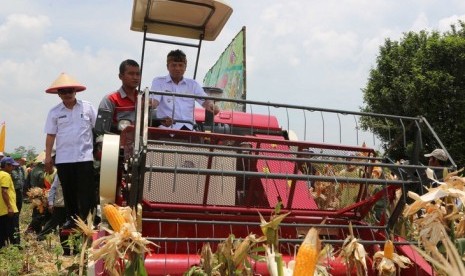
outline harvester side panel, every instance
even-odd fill
[[[311,194],[309,185],[304,181],[300,181],[294,182],[289,179],[272,179],[266,177],[261,179],[261,182],[270,207],[276,206],[278,202],[282,202],[285,208],[294,209],[317,209],[318,207]],[[257,160],[257,171],[268,173],[274,173],[288,175],[293,175],[295,172],[296,162],[277,160],[267,160],[264,156],[272,156],[286,158],[291,158],[295,156],[290,151],[290,146],[271,143],[257,143],[255,147],[266,150],[275,151],[278,152],[270,152],[264,151],[258,154],[264,157]],[[295,188],[294,196],[291,201],[289,196],[293,187],[294,184]],[[276,137],[265,135],[255,135],[260,138],[276,138]],[[285,138],[277,138],[283,140]]]

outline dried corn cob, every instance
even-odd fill
[[[318,232],[315,228],[311,228],[307,234],[298,251],[295,261],[294,276],[305,276],[314,275],[315,270],[321,248],[321,242],[318,236]]]
[[[115,232],[119,232],[122,226],[125,222],[124,218],[123,217],[119,212],[115,206],[110,204],[106,204],[103,209],[105,215],[108,221]]]
[[[393,243],[391,240],[386,240],[385,244],[384,245],[384,257],[391,260],[393,259],[394,248]]]

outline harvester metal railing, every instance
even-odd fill
[[[396,129],[398,130],[402,144],[396,146],[402,148],[406,156],[408,143],[414,143],[413,139],[408,140],[406,125],[411,129],[415,129],[421,135],[420,139],[425,138],[429,139],[428,144],[433,144],[445,150],[452,168],[456,168],[456,164],[449,154],[432,127],[424,117],[413,117],[352,111],[297,105],[247,100],[219,98],[209,96],[201,97],[194,95],[181,95],[169,92],[153,91],[145,89],[144,94],[148,97],[151,95],[160,95],[174,97],[183,97],[197,99],[208,99],[218,102],[229,102],[244,105],[250,114],[261,114],[278,117],[279,121],[286,122],[287,125],[281,127],[288,132],[292,130],[292,122],[303,135],[302,141],[309,141],[318,142],[318,135],[307,136],[310,121],[315,122],[321,119],[322,123],[320,131],[321,135],[320,142],[327,143],[328,141],[327,133],[338,133],[332,138],[337,144],[361,146],[361,143],[365,143],[370,147],[380,150],[381,142],[374,132],[369,133],[372,129],[386,129],[390,132]],[[336,123],[332,125],[328,132],[328,124],[325,119],[326,114],[336,116]],[[289,110],[297,112],[303,112],[298,120],[290,117]],[[320,119],[310,120],[308,115],[316,112],[321,114]],[[352,116],[353,121],[350,125],[349,120],[341,124],[341,116]],[[383,143],[398,143],[398,139],[391,137],[389,141],[383,141]],[[391,148],[392,144],[385,144],[383,149],[387,150]],[[419,145],[421,151],[424,151],[423,147],[425,143],[421,141]],[[360,121],[362,118],[366,118],[362,128]],[[254,132],[253,121],[249,131]],[[318,132],[318,129],[311,128],[312,133]],[[369,136],[372,136],[372,144],[368,144],[370,141]],[[365,133],[364,140],[362,140],[361,133]],[[386,123],[383,125],[379,122],[384,120]],[[149,112],[148,105],[145,112]],[[341,128],[346,125],[345,131]],[[372,122],[375,118],[378,122]],[[397,126],[391,126],[397,122]],[[418,159],[418,157],[412,157],[412,159]],[[348,133],[351,130],[353,130],[352,134]]]
[[[406,152],[407,146],[421,147],[432,142],[414,141],[419,137],[426,140],[432,138],[436,144],[442,146],[438,136],[424,118],[409,117],[338,110],[244,100],[236,100],[212,97],[200,97],[215,101],[225,101],[245,105],[248,112],[239,124],[233,117],[244,113],[229,112],[230,124],[226,127],[217,122],[197,121],[211,131],[183,131],[152,127],[149,99],[152,95],[179,97],[176,93],[150,91],[146,89],[144,93],[144,105],[137,110],[145,115],[138,115],[139,145],[133,149],[140,159],[137,168],[133,167],[133,174],[138,174],[139,183],[131,183],[131,194],[134,186],[144,207],[143,220],[146,238],[164,246],[156,251],[161,254],[197,254],[204,242],[218,243],[224,241],[226,233],[237,233],[237,237],[245,237],[248,233],[260,231],[258,213],[268,216],[279,201],[283,204],[282,212],[292,212],[280,225],[281,242],[291,256],[296,245],[301,242],[302,230],[312,227],[320,227],[324,242],[340,246],[349,234],[349,222],[353,223],[353,231],[362,244],[373,246],[382,244],[391,234],[405,204],[409,202],[406,191],[421,193],[424,186],[431,185],[431,181],[425,177],[425,167],[420,162],[392,161],[390,154],[396,148]],[[362,139],[362,133],[375,126],[367,124],[371,119],[378,124],[385,121],[386,131],[394,135],[385,143],[386,155],[380,152],[381,140],[373,139],[374,143]],[[337,194],[341,201],[332,206],[317,195],[318,188],[323,187],[335,190],[351,187],[356,190],[350,202],[342,204],[342,194]],[[355,139],[348,143],[345,134],[346,118],[350,118]],[[359,172],[359,176],[341,175],[341,170],[354,165]],[[315,114],[319,115],[320,129],[308,126],[315,120],[309,118]],[[303,134],[303,139],[290,139],[293,128]],[[395,240],[396,246],[412,244],[411,240]],[[335,115],[334,130],[330,130],[329,117]],[[412,128],[421,135],[412,136],[407,133]],[[382,212],[376,213],[375,206],[381,202]],[[334,133],[335,142],[330,143],[328,133]],[[312,167],[313,171],[303,170],[303,165]],[[375,170],[379,173],[380,177],[372,177]],[[286,122],[286,126],[278,125],[274,122]],[[364,137],[375,137],[374,131]],[[193,95],[184,95],[190,98],[201,98]],[[402,195],[395,194],[399,187]],[[299,119],[293,119],[292,115],[299,115]],[[299,120],[301,127],[294,127]],[[317,141],[311,137],[321,137]]]
[[[233,141],[232,145],[224,145],[204,143],[194,143],[195,149],[204,148],[203,152],[191,151],[192,141],[180,142],[167,140],[151,139],[147,130],[150,123],[149,101],[150,95],[159,95],[173,97],[181,97],[175,93],[150,91],[146,88],[145,92],[144,118],[140,152],[146,155],[152,152],[157,152],[162,158],[166,155],[179,156],[187,155],[194,156],[204,156],[210,159],[217,157],[231,158],[252,160],[294,162],[294,163],[305,162],[322,166],[326,165],[337,166],[352,165],[364,168],[365,172],[376,167],[392,170],[398,179],[371,179],[367,177],[341,177],[335,174],[323,175],[300,174],[295,172],[278,173],[272,172],[225,170],[221,168],[187,168],[177,165],[152,165],[146,157],[147,163],[144,167],[144,171],[152,172],[215,176],[228,177],[241,177],[275,179],[314,181],[320,181],[336,183],[353,183],[384,186],[397,185],[407,188],[417,186],[421,189],[429,180],[417,176],[424,174],[425,166],[413,164],[412,165],[388,163],[384,157],[375,157],[374,151],[363,156],[354,156],[354,153],[363,153],[365,145],[341,145],[301,141],[275,140],[271,137],[262,138],[238,136],[234,134],[234,125],[230,125],[230,134],[194,132],[188,135],[209,141],[213,139]],[[425,122],[424,118],[357,112],[293,105],[245,100],[226,99],[206,96],[201,98],[217,101],[226,101],[250,106],[249,110],[253,110],[252,106],[264,106],[267,111],[266,116],[271,117],[273,113],[270,108],[287,110],[285,115],[289,115],[288,109],[315,112],[337,114],[339,133],[341,133],[340,115],[366,116],[388,120],[399,121],[402,130],[404,145],[408,143],[406,139],[404,122],[408,122],[420,129],[419,124]],[[264,149],[246,149],[233,145],[239,141],[246,141],[250,143],[274,143],[289,146],[288,151]],[[357,143],[359,143],[358,134],[360,130],[359,124],[354,116]],[[264,133],[277,135],[276,131],[271,132],[276,126],[264,128]],[[320,150],[310,153],[301,151],[301,149],[311,149],[311,148]],[[181,96],[195,99],[200,97],[193,95],[183,95]],[[162,145],[172,145],[177,149],[167,149]],[[158,130],[159,133],[169,134],[170,130]],[[250,134],[254,133],[253,120],[250,127]],[[286,156],[273,156],[273,154],[283,154]],[[438,139],[437,135],[432,131],[434,138]],[[426,128],[432,130],[429,123]],[[345,160],[349,158],[357,161]],[[290,132],[289,125],[286,131]],[[210,128],[214,130],[214,124]],[[176,134],[179,138],[182,134]],[[405,192],[403,196],[406,202]],[[292,121],[288,118],[286,122]],[[243,154],[246,150],[247,154]]]

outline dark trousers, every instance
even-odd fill
[[[14,222],[14,235],[12,243],[16,244],[20,244],[20,213],[18,212],[16,213],[15,213],[13,218]]]
[[[89,212],[93,211],[96,204],[95,199],[96,186],[94,180],[93,161],[69,163],[56,164],[58,176],[61,182],[67,215],[75,217],[78,216],[85,221]]]
[[[54,231],[59,227],[60,227],[65,223],[66,219],[66,212],[65,207],[53,207],[53,212],[50,216],[48,220],[45,224],[41,232],[39,233],[38,238],[39,240],[43,240],[47,234],[48,234]]]
[[[15,230],[14,241],[15,244],[19,244],[20,242],[20,229],[19,218],[22,207],[23,202],[22,189],[15,189],[16,195],[16,204],[18,211],[18,213],[15,213],[14,220],[15,220],[14,225]]]
[[[15,189],[16,195],[16,205],[18,210],[18,214],[20,212],[22,208],[23,198],[23,193],[22,189]]]
[[[32,218],[30,223],[26,231],[28,232],[32,232],[36,234],[39,234],[42,230],[42,228],[47,220],[49,219],[50,215],[50,214],[46,208],[45,208],[43,213],[41,214],[37,208],[34,208],[32,212]]]
[[[14,216],[10,217],[7,215],[2,215],[4,216],[0,216],[0,249],[8,243],[12,243],[13,244],[15,243],[14,234],[14,228],[15,218]]]

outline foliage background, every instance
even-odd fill
[[[399,42],[387,38],[381,47],[376,62],[376,66],[371,70],[367,85],[363,90],[364,106],[360,107],[362,111],[415,117],[422,116],[429,122],[459,167],[465,165],[465,142],[463,138],[465,134],[465,27],[464,21],[459,21],[458,28],[452,25],[450,30],[444,33],[423,31],[405,33]],[[426,153],[439,146],[431,136],[424,135],[423,147]],[[384,142],[391,139],[385,129],[376,126],[374,130]],[[409,158],[409,150],[397,148],[396,158]],[[362,122],[364,127],[370,127],[367,121]],[[414,136],[413,131],[409,131],[407,135]],[[391,137],[396,136],[391,133]]]

